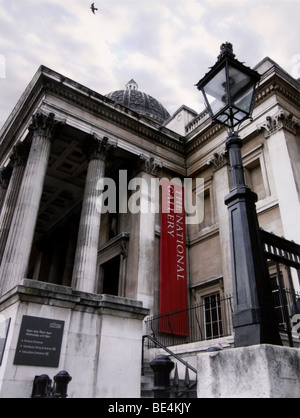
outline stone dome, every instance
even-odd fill
[[[143,92],[139,91],[137,83],[132,79],[126,85],[124,90],[118,90],[105,95],[109,98],[120,104],[133,110],[143,115],[149,116],[153,118],[158,119],[161,123],[167,120],[170,116],[167,110],[163,107],[161,103],[151,96]]]

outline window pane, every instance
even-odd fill
[[[222,336],[223,332],[222,321],[222,314],[220,301],[220,297],[219,293],[207,296],[204,299],[205,321],[206,338],[208,339]]]

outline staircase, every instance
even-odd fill
[[[154,386],[154,377],[153,372],[150,366],[150,362],[149,361],[145,361],[143,365],[143,370],[141,378],[141,398],[153,398],[153,394],[152,390]]]
[[[145,339],[148,339],[152,344],[161,348],[171,357],[175,360],[175,367],[170,380],[170,398],[197,398],[197,371],[191,366],[168,348],[164,346],[157,341],[153,337],[146,335],[143,339],[143,358],[141,382],[141,398],[153,398],[154,378],[154,374],[150,366],[150,361],[145,359],[144,344]],[[185,366],[185,374],[184,379],[179,377],[178,368],[178,364]],[[196,373],[195,374],[196,379],[192,380],[190,378],[190,372]]]
[[[196,380],[190,381],[188,386],[191,387],[188,391],[187,386],[185,379],[181,379],[175,380],[173,377],[171,380],[171,398],[197,398],[197,391]],[[150,366],[148,361],[144,366],[144,373],[141,377],[141,398],[153,398],[154,378],[153,372]]]

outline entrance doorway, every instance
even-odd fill
[[[100,283],[102,282],[103,284],[101,293],[110,295],[119,296],[119,288],[120,266],[120,256],[117,256],[101,265],[100,270]]]

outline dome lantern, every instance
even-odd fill
[[[132,78],[126,85],[126,90],[138,90],[138,85]]]

